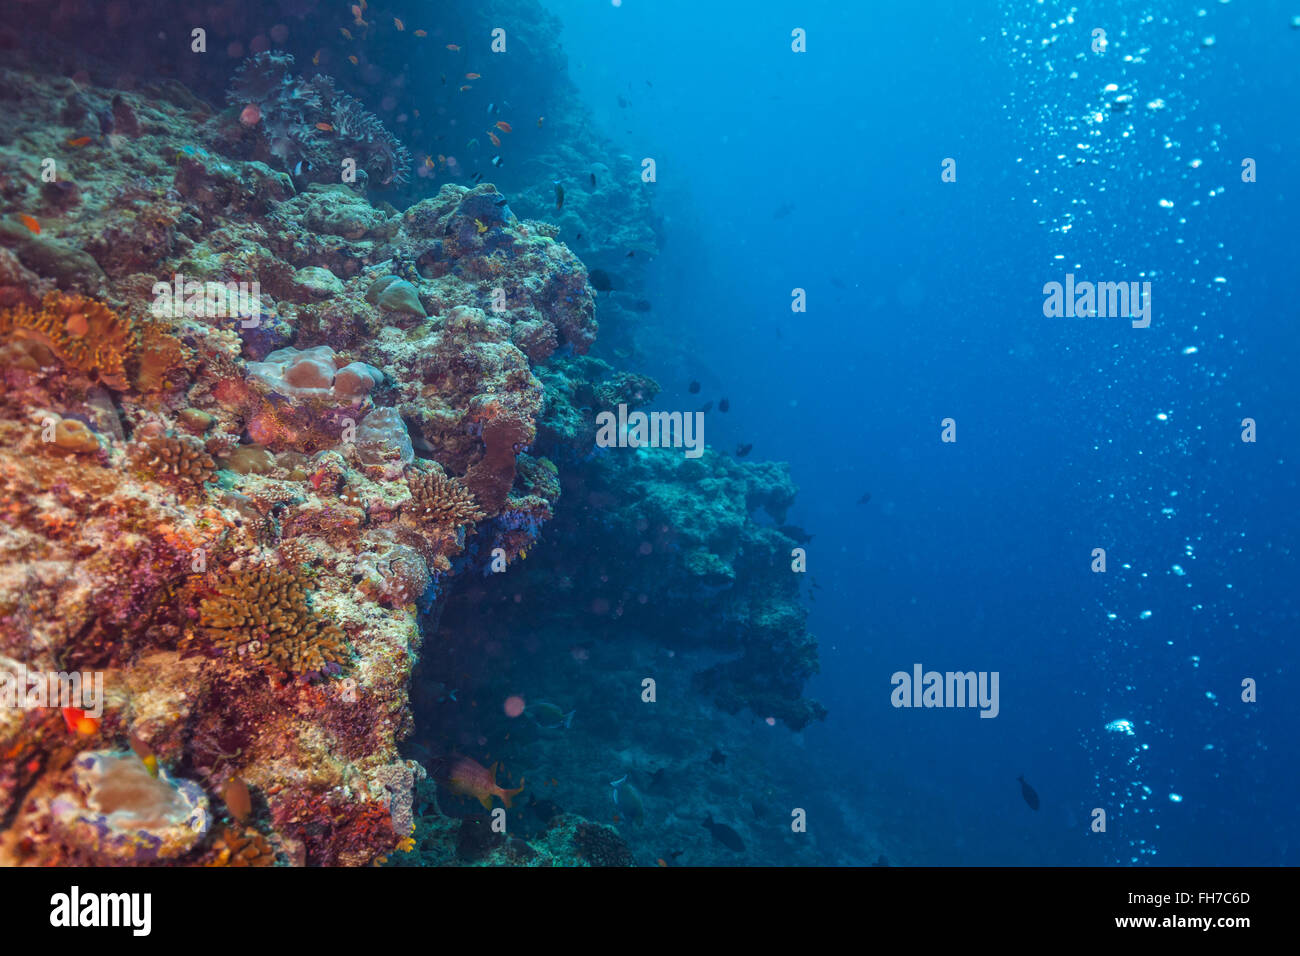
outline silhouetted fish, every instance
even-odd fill
[[[865,504],[870,501],[872,496],[870,492],[865,492],[858,500],[857,504]]]
[[[702,413],[707,413],[712,410],[714,402],[708,401],[698,410]]]
[[[736,451],[736,457],[741,458],[747,456],[753,447],[753,443],[738,443]]]
[[[688,391],[692,394],[696,394],[700,392],[701,388],[701,384],[697,381],[692,380],[689,384]]]
[[[597,180],[596,175],[593,171],[590,175],[590,179],[591,185],[594,189],[597,185]]]
[[[889,867],[890,865],[885,855],[881,854],[876,862],[870,865],[874,867]]]
[[[729,411],[729,400],[726,398],[722,398],[718,403],[718,407],[719,411],[724,413]]]
[[[773,214],[773,218],[783,218],[789,215],[793,210],[795,206],[791,203],[784,203],[775,210]]]
[[[643,313],[651,311],[653,307],[652,303],[649,300],[641,299],[634,302],[632,306],[633,311]]]
[[[714,823],[710,813],[702,825],[710,831],[715,841],[736,852],[744,852],[744,843],[736,831],[725,824]]]
[[[845,289],[846,287],[845,283],[837,277],[832,276],[829,281],[836,287],[841,289]]]
[[[1040,801],[1036,792],[1030,785],[1025,782],[1023,775],[1017,778],[1021,785],[1022,796],[1031,809],[1037,811],[1040,806]]]
[[[716,765],[725,765],[727,757],[719,748],[715,747],[710,755],[709,760],[712,763]]]

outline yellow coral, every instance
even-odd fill
[[[65,365],[78,370],[117,390],[127,390],[126,360],[136,348],[136,335],[131,323],[98,301],[74,294],[51,292],[43,300],[41,310],[36,312],[24,305],[0,311],[0,335],[34,339],[47,346]]]
[[[472,492],[457,479],[448,477],[437,471],[412,473],[407,479],[412,498],[406,508],[412,516],[425,523],[445,527],[473,524],[484,517],[484,513],[478,505]]]
[[[286,671],[297,673],[320,672],[328,663],[346,663],[347,653],[344,635],[336,625],[320,623],[308,604],[305,574],[300,569],[291,571],[270,566],[259,568],[226,572],[217,585],[218,597],[200,601],[200,622],[214,642],[233,656],[243,653],[253,660],[270,663]]]

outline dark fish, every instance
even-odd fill
[[[802,527],[787,524],[778,527],[778,531],[797,542],[798,543],[808,543],[813,539],[814,535],[807,533]]]
[[[556,209],[557,211],[563,208],[565,193],[563,187],[559,181],[554,181],[556,201]]]
[[[632,304],[633,311],[643,313],[651,311],[653,307],[651,302],[648,300],[640,299]]]
[[[756,819],[763,819],[767,814],[767,808],[762,804],[756,800],[751,800],[751,807]]]
[[[597,186],[597,180],[596,176],[593,171],[590,175],[590,181],[593,188]]]
[[[889,867],[890,865],[885,855],[881,854],[876,862],[871,865],[874,867]]]
[[[775,210],[773,214],[773,218],[783,218],[789,215],[793,210],[795,206],[791,203],[784,203]]]
[[[1025,782],[1023,775],[1017,778],[1021,785],[1022,796],[1030,808],[1035,811],[1039,810],[1040,805],[1040,801],[1036,792],[1030,785]]]
[[[575,241],[578,241],[582,239],[582,233],[578,232],[575,238]]]
[[[727,759],[725,754],[721,752],[719,748],[715,747],[710,755],[709,760],[712,763],[716,765],[725,765]]]
[[[858,499],[857,503],[861,505],[869,502],[872,496],[870,492],[866,492]]]
[[[689,383],[688,390],[691,394],[698,394],[701,390],[701,384],[697,381],[693,380]]]
[[[626,108],[630,106],[630,102],[621,95],[617,96],[617,101],[620,108]]]
[[[707,413],[712,410],[714,403],[711,401],[707,401],[698,411],[702,413]]]
[[[753,447],[753,443],[738,443],[736,451],[736,457],[741,458],[747,456]]]
[[[727,825],[714,822],[710,813],[702,825],[710,831],[715,841],[735,852],[744,852],[744,844],[738,833]]]
[[[480,181],[482,177],[482,173],[480,171],[476,171],[471,177],[472,181],[476,183]]]
[[[661,767],[650,773],[648,788],[653,788],[662,783],[666,769],[666,767]]]
[[[591,285],[597,290],[606,292],[621,289],[624,285],[620,278],[609,273],[602,269],[597,268],[589,271],[589,280]]]
[[[837,277],[832,276],[829,281],[836,287],[841,289],[845,289],[846,287],[845,283]]]
[[[626,258],[630,258],[634,256],[634,251],[629,251],[626,256]]]
[[[494,166],[500,167],[502,164],[502,157],[499,155],[492,157],[491,164]]]
[[[718,407],[719,411],[725,413],[729,411],[729,400],[723,397],[718,403]]]

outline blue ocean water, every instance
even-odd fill
[[[1273,0],[1127,3],[937,2],[922,4],[546,0],[562,22],[571,75],[601,124],[628,154],[655,158],[664,250],[650,270],[660,348],[649,369],[666,387],[660,407],[693,408],[689,379],[730,398],[730,414],[709,417],[709,444],[754,443],[753,457],[789,461],[801,494],[790,520],[808,529],[811,627],[821,642],[822,672],[809,688],[831,711],[800,740],[822,774],[808,786],[809,815],[833,808],[906,850],[906,862],[940,864],[1296,864],[1296,569],[1295,198],[1300,40],[1293,7]],[[891,674],[925,670],[998,672],[1000,712],[891,707]],[[1045,317],[1044,284],[1077,280],[1151,283],[1149,328],[1120,317]],[[1037,813],[1021,799],[1020,774],[1042,798]],[[793,29],[806,30],[806,52],[791,51]],[[807,311],[791,311],[795,289],[805,290]],[[941,441],[943,420],[955,422],[956,442]],[[1243,160],[1254,159],[1257,181],[1243,182]],[[1243,419],[1255,421],[1257,441],[1243,441]],[[1096,548],[1105,549],[1105,573],[1092,570]],[[955,160],[955,182],[943,181],[944,160]]]

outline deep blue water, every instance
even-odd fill
[[[801,495],[791,519],[817,535],[808,553],[823,671],[810,688],[831,714],[803,737],[825,774],[808,795],[814,813],[832,794],[923,864],[1296,864],[1296,538],[1296,232],[1300,32],[1289,23],[1300,10],[1281,2],[1101,2],[1065,21],[1071,4],[967,1],[918,4],[546,0],[563,22],[571,75],[620,150],[657,160],[656,206],[665,217],[664,252],[649,269],[662,346],[648,369],[666,386],[659,408],[694,408],[690,378],[731,399],[730,415],[709,417],[709,444],[755,443],[752,457],[790,461]],[[928,669],[999,672],[1000,715],[981,720],[973,710],[891,708],[890,675],[920,662]],[[1152,325],[1137,330],[1124,318],[1045,318],[1043,286],[1070,273],[1095,281],[1152,281]],[[1020,798],[1021,773],[1042,797],[1036,814]],[[1107,810],[1106,833],[1088,832],[1094,807]],[[790,30],[807,30],[807,53],[791,52]],[[1242,158],[1257,160],[1258,181],[1242,183]],[[1106,549],[1107,572],[1090,571],[1092,549]],[[956,159],[957,182],[941,182],[941,161]],[[957,442],[940,441],[942,419],[956,420]],[[794,288],[807,290],[807,312],[790,311]],[[1089,49],[1094,27],[1107,30],[1105,53]],[[1257,421],[1257,442],[1240,440],[1246,417]],[[1257,702],[1241,700],[1245,678],[1257,682]],[[1131,721],[1133,734],[1105,730],[1113,720]]]

